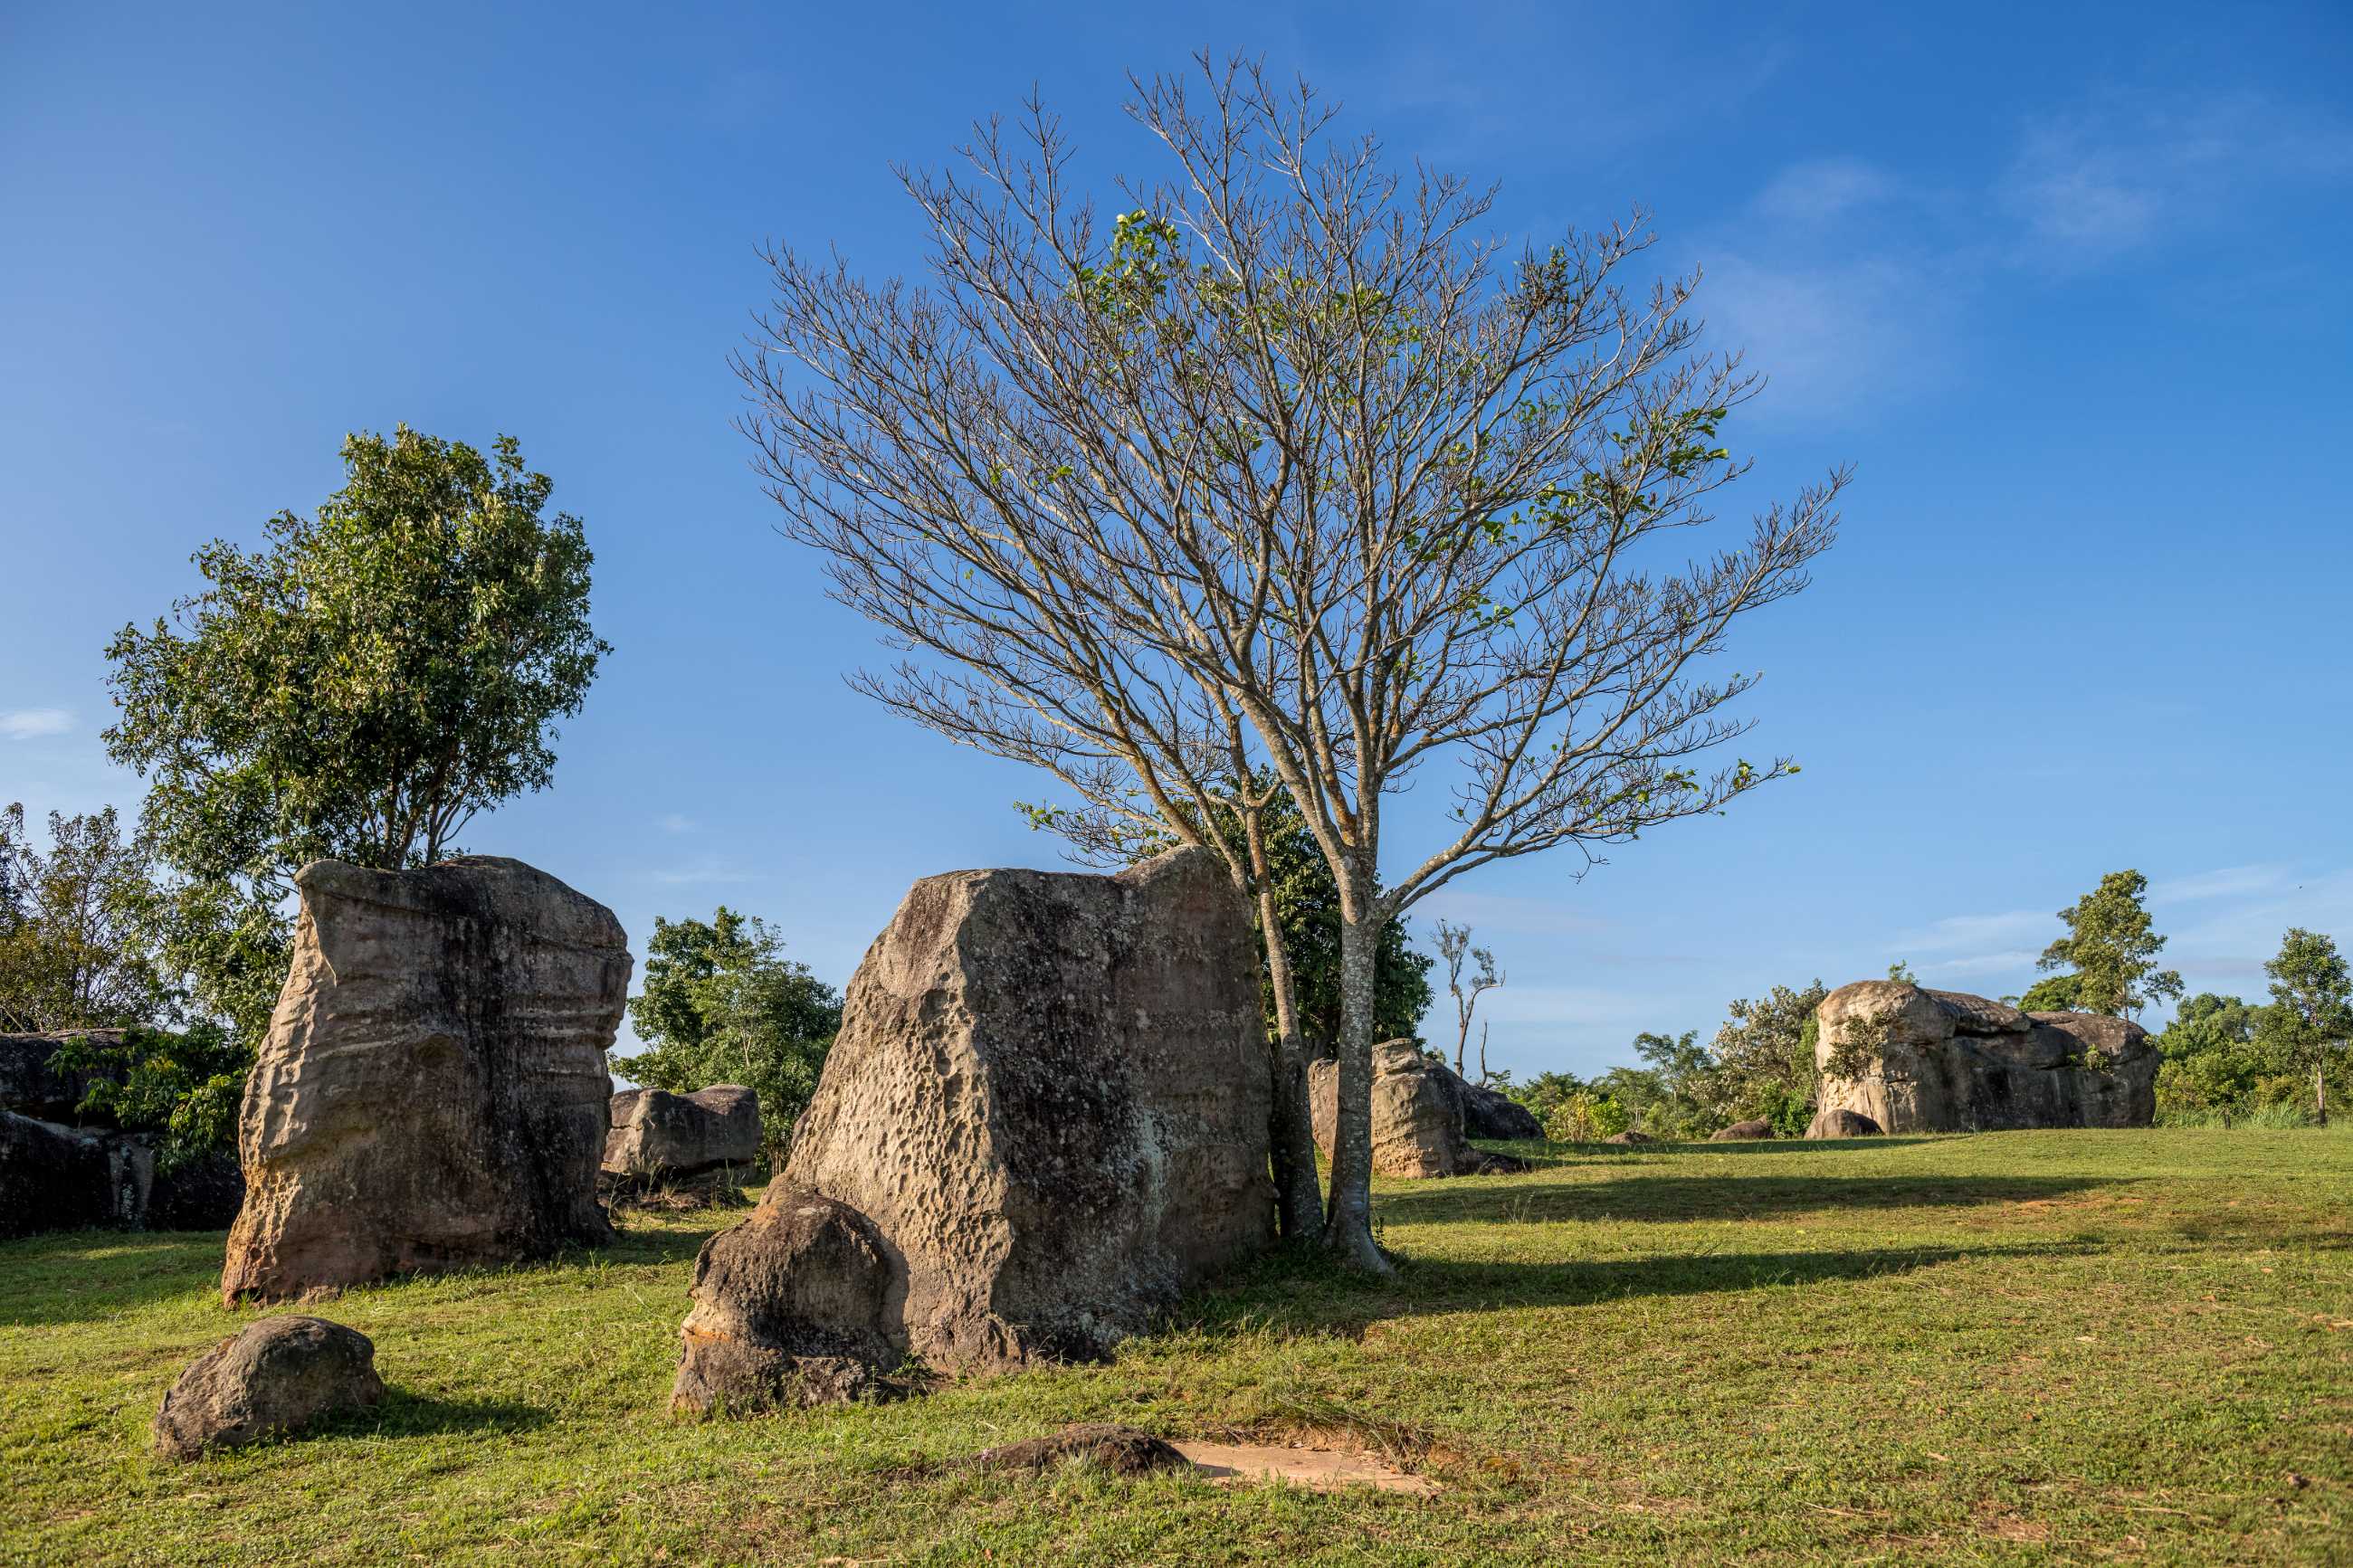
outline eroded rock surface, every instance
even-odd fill
[[[850,980],[841,1027],[781,1176],[753,1223],[712,1243],[690,1323],[681,1393],[692,1405],[723,1352],[697,1349],[699,1331],[792,1360],[830,1333],[881,1332],[891,1352],[910,1352],[936,1372],[980,1372],[1103,1353],[1198,1280],[1256,1252],[1273,1237],[1275,1200],[1268,1171],[1269,1077],[1260,1008],[1258,949],[1249,913],[1212,851],[1179,850],[1110,878],[1004,869],[955,873],[918,881]],[[867,1224],[889,1269],[879,1320],[868,1310],[873,1276],[866,1265],[815,1260],[849,1256],[850,1219],[838,1215],[804,1235],[797,1194],[832,1201]],[[846,1269],[857,1290],[833,1297],[818,1278]]]
[[[887,1394],[886,1375],[899,1359],[890,1309],[895,1274],[887,1246],[871,1220],[847,1205],[783,1181],[773,1182],[748,1221],[708,1239],[698,1257],[691,1295],[695,1304],[682,1328],[683,1355],[672,1393],[672,1408],[698,1412],[831,1404]]]
[[[156,1449],[166,1459],[191,1459],[216,1448],[238,1447],[301,1429],[331,1415],[375,1405],[386,1392],[373,1366],[373,1342],[351,1328],[310,1316],[286,1315],[259,1320],[192,1363],[164,1397],[153,1426]]]
[[[1970,1131],[2024,1128],[2146,1126],[2153,1120],[2158,1054],[2140,1026],[2126,1020],[2081,1013],[2023,1012],[1987,998],[1888,981],[1865,981],[1834,990],[1820,1005],[1817,1060],[1823,1072],[1817,1102],[1825,1110],[1846,1110],[1866,1116],[1887,1132]]]
[[[461,858],[408,872],[381,872],[326,860],[306,867],[296,879],[302,900],[290,973],[244,1094],[237,1146],[248,1191],[229,1237],[222,1286],[224,1300],[295,1300],[398,1273],[527,1260],[612,1236],[595,1185],[607,1131],[609,1081],[604,1060],[620,1018],[632,960],[612,912],[545,874],[510,858]]]
[[[749,1166],[758,1160],[762,1144],[762,1122],[755,1091],[743,1085],[721,1084],[681,1096],[656,1089],[635,1089],[614,1094],[610,1101],[611,1124],[602,1157],[602,1169],[608,1174],[643,1180],[657,1180],[697,1174],[726,1166]]]
[[[1420,1178],[1518,1172],[1529,1168],[1525,1161],[1480,1151],[1469,1144],[1468,1093],[1472,1088],[1442,1064],[1433,1063],[1410,1038],[1380,1043],[1374,1047],[1371,1117],[1373,1170],[1378,1175]],[[1338,1062],[1325,1058],[1310,1063],[1310,1100],[1315,1142],[1328,1159],[1335,1146],[1337,1128]]]

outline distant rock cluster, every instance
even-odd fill
[[[2118,1128],[2146,1126],[2153,1121],[2158,1054],[2138,1025],[2108,1016],[2064,1012],[2025,1013],[1995,1000],[1893,981],[1864,981],[1832,991],[1819,1006],[1819,1105],[1824,1113],[1850,1112],[1891,1133],[2043,1128]]]
[[[1532,1114],[1495,1091],[1471,1085],[1442,1064],[1424,1056],[1417,1040],[1405,1037],[1374,1047],[1371,1093],[1372,1169],[1376,1175],[1422,1179],[1526,1170],[1526,1162],[1475,1149],[1468,1141],[1472,1135],[1504,1138],[1542,1137],[1542,1129]],[[1339,1063],[1327,1058],[1310,1063],[1310,1102],[1315,1142],[1328,1159],[1337,1139]]]
[[[243,1189],[234,1160],[225,1154],[201,1155],[174,1163],[162,1160],[158,1137],[92,1121],[79,1109],[98,1076],[88,1072],[59,1073],[49,1065],[58,1051],[75,1037],[120,1044],[121,1030],[95,1030],[68,1034],[0,1034],[0,1237],[83,1227],[117,1227],[133,1230],[217,1229],[227,1225],[238,1207]]]

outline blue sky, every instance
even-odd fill
[[[1499,1065],[1588,1070],[1621,1058],[1636,1029],[1713,1029],[1727,998],[1818,976],[1835,985],[1906,958],[1927,982],[1992,994],[2021,990],[2061,908],[2114,868],[2138,867],[2191,986],[2261,992],[2260,964],[2292,922],[2353,938],[2348,456],[2353,454],[2353,15],[2340,5],[1831,6],[664,7],[107,7],[17,2],[0,24],[0,795],[38,812],[135,803],[139,785],[104,762],[106,638],[194,587],[189,551],[332,491],[343,433],[401,423],[479,444],[511,431],[597,550],[596,626],[617,650],[563,743],[555,786],[478,822],[467,847],[523,857],[611,904],[632,931],[724,901],[776,921],[796,954],[840,983],[916,876],[971,865],[1060,863],[1009,805],[1047,794],[1035,777],[901,725],[841,684],[875,644],[782,540],[747,465],[726,358],[765,293],[757,244],[834,245],[872,274],[913,271],[921,252],[891,164],[943,163],[973,121],[1041,89],[1103,177],[1157,169],[1121,110],[1126,70],[1180,69],[1194,48],[1244,49],[1311,79],[1392,153],[1501,184],[1497,231],[1533,238],[1651,208],[1663,267],[1703,266],[1702,315],[1772,383],[1727,436],[1758,460],[1741,506],[1759,506],[1839,460],[1856,465],[1843,538],[1805,595],[1758,618],[1735,653],[1768,676],[1750,700],[1761,750],[1795,753],[1805,772],[1717,819],[1662,830],[1575,883],[1565,859],[1496,867],[1423,910],[1471,921],[1511,976],[1486,1002]]]

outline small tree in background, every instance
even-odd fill
[[[153,1024],[169,1016],[171,1000],[151,954],[142,918],[153,895],[152,857],[142,841],[122,837],[114,808],[69,816],[52,811],[47,819],[49,849],[37,851],[27,831],[21,802],[0,811],[0,1031],[54,1032]]]
[[[2330,937],[2295,927],[2285,933],[2280,952],[2265,964],[2273,1001],[2255,1027],[2256,1043],[2288,1070],[2310,1074],[2316,1116],[2320,1126],[2327,1125],[2327,1081],[2332,1068],[2342,1070],[2353,1036],[2353,977],[2348,977],[2348,963]]]
[[[1799,990],[1778,984],[1758,1000],[1735,999],[1727,1006],[1728,1018],[1716,1031],[1708,1054],[1711,1060],[1701,1080],[1700,1098],[1720,1124],[1758,1116],[1773,1121],[1778,1131],[1788,1136],[1792,1124],[1800,1132],[1811,1112],[1817,1078],[1810,1023],[1828,989],[1818,980]]]
[[[1505,977],[1498,969],[1492,951],[1471,945],[1471,927],[1451,925],[1441,918],[1435,923],[1440,957],[1447,967],[1449,989],[1454,1001],[1458,1018],[1458,1037],[1452,1068],[1458,1077],[1464,1075],[1467,1042],[1478,999],[1482,992],[1505,984]],[[1480,1082],[1488,1082],[1485,1060],[1485,1034],[1482,1033]],[[1471,973],[1465,976],[1466,959],[1471,964]]]
[[[2136,869],[2105,875],[2097,888],[2058,914],[2070,933],[2052,942],[2038,961],[2040,970],[2066,972],[2074,982],[2074,1004],[2081,1010],[2126,1016],[2135,1016],[2151,1001],[2180,997],[2184,989],[2179,973],[2156,967],[2167,939],[2156,933],[2145,905],[2147,879]]]
[[[802,963],[782,957],[783,942],[765,922],[720,906],[711,921],[657,919],[648,947],[643,990],[628,1003],[629,1022],[647,1049],[635,1056],[610,1055],[611,1070],[650,1088],[687,1094],[720,1083],[738,1083],[754,1089],[760,1104],[764,1140],[772,1152],[786,1148],[794,1121],[807,1106],[840,1023],[842,998]]]
[[[2033,984],[2014,1004],[2021,1009],[2028,1012],[2049,1011],[2071,1012],[2090,1010],[2083,1003],[2083,978],[2074,973],[2062,973],[2045,976]]]

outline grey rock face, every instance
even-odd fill
[[[72,1125],[85,1120],[79,1107],[95,1081],[110,1075],[83,1071],[59,1073],[50,1067],[51,1058],[69,1040],[82,1038],[119,1045],[126,1032],[120,1029],[94,1029],[64,1033],[35,1034],[0,1034],[0,1109],[41,1121]]]
[[[203,1155],[168,1170],[160,1163],[155,1137],[111,1130],[66,1126],[0,1110],[0,1237],[98,1226],[163,1230],[207,1230],[227,1227],[237,1211],[243,1189],[234,1162],[220,1154]]]
[[[225,1301],[296,1300],[405,1272],[521,1261],[611,1238],[595,1184],[607,1131],[610,1083],[603,1056],[616,1036],[631,964],[623,932],[609,910],[543,873],[510,858],[462,858],[409,872],[380,872],[330,861],[307,866],[296,879],[302,902],[290,973],[244,1094],[238,1147],[248,1191],[229,1238],[222,1287]]]
[[[887,1393],[884,1375],[898,1360],[889,1310],[895,1273],[885,1242],[871,1222],[853,1208],[779,1180],[771,1184],[749,1221],[708,1239],[699,1255],[691,1293],[695,1304],[682,1329],[684,1352],[672,1393],[672,1409],[700,1412],[828,1404]]]
[[[609,1174],[645,1180],[702,1173],[725,1165],[748,1166],[756,1162],[761,1152],[762,1122],[755,1091],[744,1086],[722,1084],[682,1096],[654,1089],[635,1089],[612,1095],[610,1102],[611,1125],[602,1155],[602,1169]]]
[[[1373,1169],[1376,1174],[1411,1178],[1444,1177],[1519,1166],[1521,1163],[1482,1154],[1466,1142],[1466,1084],[1449,1068],[1428,1060],[1411,1038],[1380,1043],[1374,1047],[1371,1099]],[[1337,1132],[1338,1062],[1326,1058],[1310,1063],[1310,1100],[1316,1144],[1328,1157],[1334,1150]]]
[[[1848,1109],[1830,1107],[1819,1110],[1803,1136],[1809,1140],[1825,1140],[1879,1135],[1883,1129],[1870,1117]]]
[[[1434,1069],[1455,1080],[1464,1107],[1465,1134],[1472,1138],[1504,1141],[1542,1139],[1544,1135],[1542,1123],[1530,1110],[1494,1089],[1469,1082],[1443,1066]]]
[[[703,1369],[744,1352],[807,1359],[802,1346],[879,1331],[892,1353],[912,1352],[937,1371],[976,1373],[1103,1353],[1197,1281],[1259,1250],[1273,1237],[1274,1199],[1267,1165],[1271,1085],[1260,1010],[1257,943],[1248,911],[1212,851],[1182,849],[1110,878],[1013,870],[961,872],[918,881],[849,982],[841,1030],[761,1219],[713,1241],[689,1323],[681,1396],[758,1380]],[[879,1316],[868,1310],[873,1275],[847,1240],[852,1221],[807,1213],[802,1194],[832,1202],[868,1224],[889,1274]],[[842,1275],[822,1288],[804,1276]]]
[[[2080,1013],[2025,1013],[1985,998],[1886,981],[1865,981],[1833,991],[1820,1005],[1817,1059],[1824,1073],[1817,1102],[1824,1109],[1860,1112],[1888,1132],[1988,1131],[2028,1128],[2146,1126],[2153,1121],[2158,1055],[2141,1027],[2126,1020]],[[1852,1044],[1861,1062],[1849,1077],[1831,1077],[1831,1063]]]
[[[192,1459],[216,1448],[238,1447],[299,1430],[336,1413],[372,1406],[384,1397],[385,1388],[373,1367],[373,1342],[353,1329],[313,1317],[287,1315],[258,1321],[192,1363],[165,1396],[152,1426],[158,1453],[166,1459]]]

